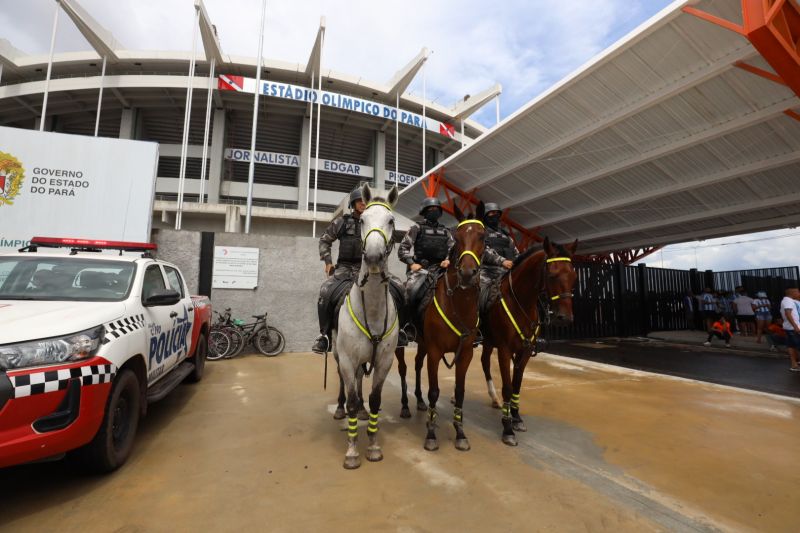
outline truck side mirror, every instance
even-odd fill
[[[155,289],[146,296],[143,301],[143,305],[146,307],[172,305],[177,304],[181,299],[180,293],[171,289]]]

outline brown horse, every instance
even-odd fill
[[[484,252],[485,229],[481,221],[485,207],[481,201],[476,213],[465,216],[456,206],[455,215],[460,223],[454,233],[455,245],[450,258],[450,264],[438,281],[434,290],[434,296],[418,322],[423,326],[417,335],[418,350],[415,358],[417,403],[419,411],[426,408],[421,392],[420,377],[423,361],[428,354],[428,410],[427,433],[424,448],[431,451],[438,449],[438,443],[435,432],[438,417],[436,403],[439,397],[438,376],[439,362],[444,359],[447,368],[456,367],[455,407],[453,424],[456,432],[455,448],[465,451],[471,447],[463,430],[463,404],[465,388],[465,377],[473,355],[473,343],[477,332],[478,318],[479,274],[480,260]],[[398,351],[397,356],[401,378],[402,399],[403,407],[400,417],[409,417],[406,381],[406,366],[402,352]],[[450,352],[455,354],[452,362],[448,363],[444,354]]]
[[[527,431],[519,414],[521,385],[525,368],[531,356],[535,354],[536,340],[540,333],[540,325],[538,301],[542,292],[546,294],[548,305],[557,304],[553,320],[555,324],[569,324],[573,321],[572,293],[577,276],[571,261],[577,246],[577,240],[570,245],[562,246],[552,243],[546,237],[541,251],[530,249],[522,254],[515,260],[513,268],[499,281],[499,297],[491,304],[482,317],[484,338],[481,360],[490,396],[495,407],[500,406],[492,380],[490,369],[490,359],[494,347],[498,348],[498,359],[502,380],[503,443],[513,446],[518,444],[514,431]],[[512,379],[511,370],[512,359],[514,364]]]

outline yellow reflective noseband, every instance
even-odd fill
[[[350,299],[348,293],[346,300],[348,311],[353,321],[366,337],[372,342],[373,337],[364,325],[359,321],[354,312],[351,305]],[[381,338],[381,341],[387,337],[394,329],[397,325],[398,321],[397,315],[392,325]]]
[[[482,227],[484,227],[484,223],[482,221],[475,219],[466,219],[464,220],[458,224],[457,228],[459,228],[464,225],[471,224],[478,224]]]
[[[381,234],[387,247],[389,244],[389,239],[385,231],[381,228],[376,227],[369,230],[366,235],[362,244],[362,248],[366,248],[366,241],[369,236],[372,232],[377,232]]]
[[[479,267],[480,267],[481,263],[480,259],[478,257],[474,252],[470,250],[466,250],[461,253],[458,260],[459,263],[465,255],[468,255],[473,257]]]
[[[538,323],[533,334],[530,339],[526,339],[519,326],[509,309],[503,297],[501,296],[500,300],[503,308],[505,311],[510,321],[523,342],[528,341],[533,343],[538,335],[539,329]]]
[[[456,328],[450,320],[446,316],[438,302],[435,294],[434,297],[434,303],[438,313],[451,330],[458,336],[461,337],[463,336],[462,332]],[[479,316],[475,326],[478,327],[480,320]]]

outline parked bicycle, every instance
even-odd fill
[[[275,327],[268,325],[267,320],[268,312],[261,315],[252,315],[257,321],[250,323],[246,323],[242,320],[233,318],[231,314],[231,309],[227,308],[223,313],[214,312],[218,316],[217,321],[213,324],[209,337],[209,354],[208,359],[213,360],[224,358],[232,358],[241,354],[248,345],[252,345],[260,353],[269,357],[275,356],[282,352],[285,346],[285,339],[282,333]]]

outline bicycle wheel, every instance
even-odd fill
[[[278,355],[283,351],[285,344],[285,340],[283,334],[274,327],[268,326],[268,328],[261,330],[258,334],[255,340],[255,345],[259,352],[266,356],[270,357]]]
[[[208,339],[208,347],[207,360],[218,360],[223,358],[227,352],[231,349],[232,343],[231,337],[223,330],[219,329],[212,329],[209,334]]]
[[[245,347],[246,339],[243,333],[239,328],[232,327],[228,329],[228,333],[231,337],[233,341],[233,345],[231,351],[226,356],[228,359],[236,357],[242,353]]]

